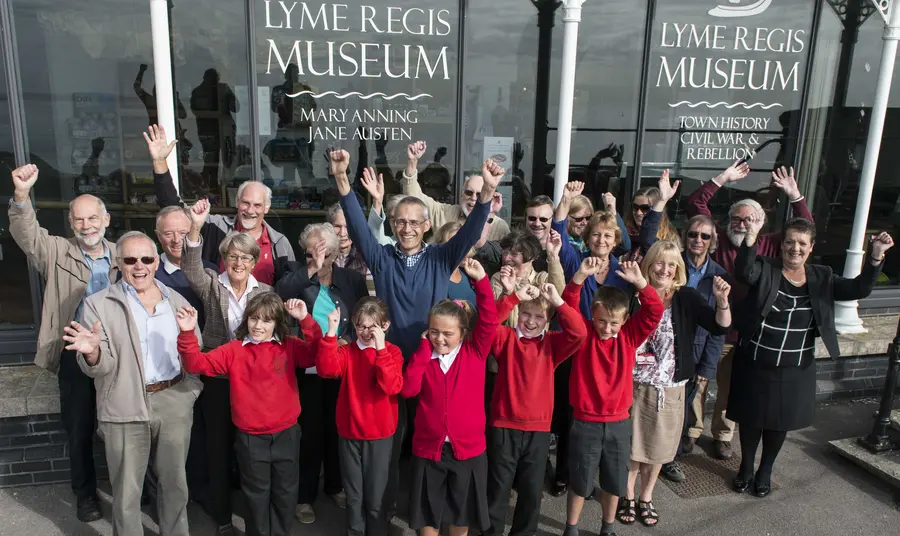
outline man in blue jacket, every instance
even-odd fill
[[[406,360],[410,359],[418,346],[422,334],[427,328],[428,315],[433,305],[446,298],[451,274],[480,238],[490,212],[492,198],[505,170],[491,160],[484,161],[481,179],[483,183],[478,201],[470,212],[465,223],[453,238],[441,245],[432,245],[424,243],[424,235],[432,228],[427,205],[415,197],[406,197],[395,206],[393,222],[397,240],[396,244],[380,245],[372,233],[356,197],[352,194],[347,171],[350,161],[348,151],[336,149],[330,152],[331,173],[335,177],[350,237],[357,246],[373,276],[377,296],[387,303],[391,322],[388,340],[400,348]],[[389,480],[385,494],[385,510],[389,520],[396,511],[396,502],[399,486],[399,457],[408,422],[408,408],[402,401],[399,405],[398,426],[394,438]],[[470,185],[479,178],[473,177],[468,180]]]
[[[682,441],[679,447],[679,454],[687,454],[691,452],[697,439],[703,434],[703,412],[706,401],[709,379],[714,378],[725,340],[725,335],[711,335],[704,329],[698,327],[695,337],[693,354],[696,365],[696,375],[686,384],[685,415]],[[710,305],[715,305],[715,298],[712,291],[714,276],[730,279],[725,269],[713,261],[710,254],[715,251],[717,244],[715,221],[708,215],[697,215],[690,219],[682,238],[685,245],[684,260],[688,277],[687,285],[699,291],[707,300]],[[686,476],[676,462],[672,462],[663,465],[662,472],[663,476],[675,482],[683,482]]]

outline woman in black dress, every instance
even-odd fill
[[[781,259],[756,257],[756,225],[748,233],[737,257],[735,269],[735,278],[750,287],[748,295],[734,321],[741,337],[733,368],[727,416],[740,424],[741,467],[733,482],[734,491],[742,493],[752,489],[755,496],[764,497],[771,492],[771,469],[788,431],[809,427],[814,417],[816,385],[814,351],[816,337],[821,337],[832,359],[840,356],[834,321],[834,302],[861,299],[869,295],[881,270],[885,252],[894,244],[887,232],[872,237],[872,246],[859,276],[850,280],[834,274],[830,267],[806,263],[815,242],[815,226],[810,220],[795,218],[787,223],[782,233]],[[761,440],[763,444],[761,462],[754,475],[755,454]]]

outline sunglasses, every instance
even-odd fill
[[[546,223],[551,219],[547,217],[528,216],[527,219],[530,222],[534,222],[539,220],[542,223]]]
[[[640,213],[645,213],[649,212],[651,208],[651,204],[640,204],[632,203],[632,209],[635,211],[642,212]]]
[[[590,216],[584,216],[582,217],[572,217],[571,220],[577,223],[582,223],[590,219]]]
[[[477,194],[474,190],[470,189],[466,189],[463,191],[463,195],[466,197],[475,197]]]
[[[157,257],[149,256],[144,256],[142,257],[123,257],[122,262],[126,265],[131,266],[135,265],[139,260],[143,265],[148,266],[152,265],[155,261]]]
[[[712,237],[712,235],[708,233],[704,233],[695,231],[689,231],[686,236],[691,239],[695,239],[699,237],[705,241],[709,241]]]

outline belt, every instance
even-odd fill
[[[146,392],[151,393],[158,392],[164,390],[177,384],[184,378],[184,373],[180,372],[177,376],[171,379],[146,385]]]

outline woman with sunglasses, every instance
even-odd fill
[[[285,273],[276,285],[276,290],[283,300],[297,298],[304,301],[310,314],[318,322],[324,333],[329,332],[328,315],[338,307],[340,312],[340,321],[336,331],[341,345],[353,340],[354,329],[350,317],[358,302],[369,295],[365,278],[355,270],[338,266],[336,262],[340,254],[340,239],[331,223],[307,225],[300,236],[299,244],[305,251],[305,263],[291,262],[287,264]],[[320,471],[324,463],[324,491],[343,509],[346,505],[339,465],[339,452],[336,409],[340,385],[340,379],[325,379],[318,376],[316,368],[297,371],[302,410],[299,423],[303,432],[300,443],[300,484],[296,514],[299,521],[305,524],[313,523],[316,518],[313,506],[318,494]]]
[[[230,232],[218,246],[226,270],[220,274],[214,270],[204,268],[202,258],[203,245],[201,231],[209,214],[210,202],[203,198],[190,209],[192,223],[185,245],[181,268],[190,287],[199,297],[204,306],[205,322],[202,332],[203,351],[208,352],[229,342],[242,321],[247,302],[255,296],[273,290],[269,285],[257,281],[252,272],[260,256],[260,246],[248,233]],[[219,534],[234,534],[231,525],[231,484],[230,480],[233,457],[232,446],[235,440],[235,429],[231,415],[229,384],[227,377],[215,377],[201,376],[204,388],[199,400],[203,414],[206,431],[207,459],[209,483],[207,511],[219,527]]]
[[[654,206],[661,201],[660,189],[656,187],[646,187],[637,191],[632,200],[631,210],[626,212],[624,219],[627,232],[631,238],[633,244],[640,244],[640,247],[635,247],[621,258],[622,261],[632,261],[640,263],[647,250],[657,239],[671,241],[680,245],[680,238],[677,231],[670,221],[665,211],[654,212]],[[645,221],[652,223],[656,226],[657,230],[655,234],[647,236],[642,230]],[[668,169],[663,172],[668,181]],[[651,219],[647,216],[657,216]]]

